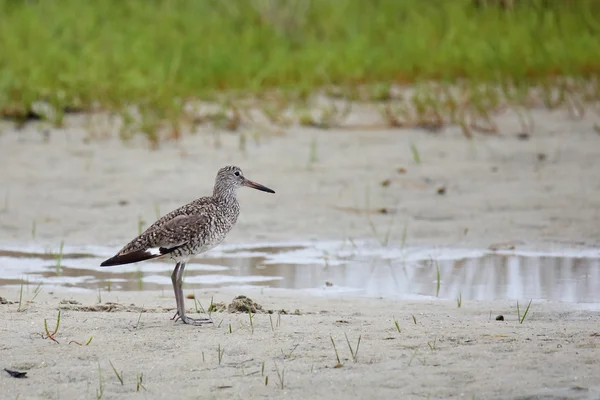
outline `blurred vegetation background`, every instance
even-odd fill
[[[215,99],[219,93],[251,94],[258,95],[275,89],[283,93],[309,94],[324,87],[348,87],[418,83],[432,80],[453,84],[459,79],[473,83],[506,84],[529,87],[552,84],[553,80],[565,78],[595,83],[600,68],[600,1],[593,0],[117,0],[0,0],[0,111],[4,117],[18,119],[32,114],[32,104],[43,101],[59,112],[95,108],[117,111],[131,104],[159,114],[157,118],[178,119],[187,101],[198,99]]]

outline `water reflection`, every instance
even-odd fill
[[[454,299],[460,295],[463,300],[516,299],[542,299],[569,302],[600,303],[600,291],[595,290],[600,282],[600,254],[561,256],[530,255],[454,249],[436,249],[434,257],[426,255],[433,252],[422,249],[356,249],[348,251],[338,245],[325,246],[321,243],[317,246],[270,246],[235,248],[213,253],[217,256],[197,258],[188,264],[184,280],[185,290],[243,285],[288,289],[302,289],[325,294],[349,291],[370,296],[398,297],[431,296]],[[0,286],[26,284],[37,285],[40,281],[45,285],[94,290],[100,289],[123,290],[171,290],[170,274],[173,266],[165,262],[153,262],[119,267],[101,268],[97,265],[104,257],[83,252],[64,253],[61,268],[57,270],[54,258],[45,253],[14,252],[0,251]]]

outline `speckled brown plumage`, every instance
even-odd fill
[[[240,209],[236,196],[236,190],[243,185],[274,194],[273,190],[246,179],[240,168],[233,166],[226,166],[219,170],[216,177],[212,196],[201,197],[167,214],[156,221],[141,234],[126,245],[114,256],[101,263],[101,266],[111,266],[127,264],[161,257],[171,259],[177,263],[171,277],[178,307],[177,317],[186,323],[192,323],[199,324],[207,320],[194,320],[185,316],[181,283],[186,262],[195,255],[208,251],[222,242],[235,224],[239,215]]]

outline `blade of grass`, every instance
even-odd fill
[[[342,365],[334,340],[332,336],[330,336],[331,342],[333,346],[337,361],[337,365],[335,366],[342,366]]]
[[[110,364],[114,372],[114,373],[120,382],[123,387],[124,383],[122,376],[122,372],[120,375],[118,372],[110,360],[109,359],[109,364]]]
[[[521,325],[524,321],[529,311],[532,301],[532,299],[530,299],[530,301],[524,312],[522,318],[520,315],[520,311],[519,314],[519,321]],[[518,301],[517,303],[517,309],[518,307]]]
[[[411,142],[410,145],[411,152],[412,154],[413,160],[417,165],[421,164],[421,160],[419,152],[415,144]]]
[[[359,335],[358,341],[357,343],[356,350],[353,349],[351,345],[347,335],[344,333],[346,340],[352,356],[353,361],[356,363],[357,361],[357,357],[359,349],[361,339],[361,335]]]
[[[280,387],[283,391],[284,387],[284,379],[285,367],[282,368],[281,373],[280,372],[277,366],[277,364],[274,360],[275,369],[279,379],[280,385]]]

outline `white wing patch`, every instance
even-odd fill
[[[160,250],[161,249],[157,247],[147,248],[146,253],[147,253],[153,256],[159,256],[163,254]]]

